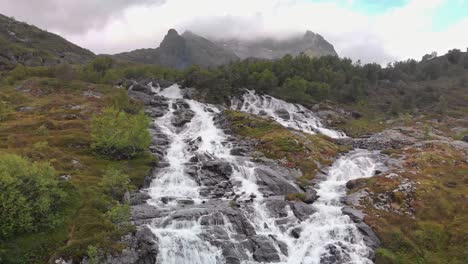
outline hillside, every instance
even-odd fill
[[[237,56],[231,52],[220,47],[208,40],[191,32],[186,32],[180,36],[176,30],[170,29],[158,48],[154,49],[141,49],[129,52],[114,55],[115,58],[130,61],[136,63],[152,64],[179,69],[184,69],[192,65],[198,65],[204,67],[209,67],[227,64],[232,61],[238,60]]]
[[[320,35],[307,30],[307,32],[303,35],[282,40],[278,40],[271,38],[263,38],[252,40],[232,39],[220,40],[214,41],[219,45],[233,51],[236,55],[242,59],[251,58],[274,59],[279,59],[286,55],[296,56],[303,53],[311,57],[317,57],[329,55],[337,56],[337,54],[332,44],[331,44]]]
[[[19,64],[27,66],[51,66],[65,62],[70,63],[82,63],[92,59],[95,55],[90,51],[82,48],[72,43],[57,35],[40,29],[36,27],[7,17],[0,14],[0,70],[10,69]]]

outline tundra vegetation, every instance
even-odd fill
[[[139,65],[100,56],[84,64],[64,64],[48,67],[13,66],[0,72],[0,216],[0,263],[44,263],[58,256],[66,256],[78,260],[87,255],[91,261],[97,259],[98,251],[115,252],[126,246],[118,242],[123,234],[133,231],[129,221],[129,207],[124,194],[141,187],[144,179],[156,161],[147,150],[151,139],[146,129],[150,120],[142,113],[142,104],[129,98],[126,92],[116,86],[123,79],[155,78],[174,81],[196,88],[199,99],[213,103],[229,104],[229,96],[237,95],[245,88],[272,95],[288,101],[321,108],[338,107],[359,112],[363,117],[333,120],[334,124],[354,136],[380,131],[390,125],[386,121],[390,119],[410,123],[417,117],[422,122],[438,117],[449,129],[451,120],[468,115],[468,53],[453,50],[440,57],[426,57],[420,62],[413,60],[393,63],[384,68],[376,64],[365,64],[331,56],[317,58],[287,56],[275,61],[250,59],[215,68],[206,69],[195,66],[183,71],[151,65]],[[466,246],[462,212],[465,189],[466,162],[447,148],[416,150],[413,160],[422,170],[412,176],[423,182],[423,188],[418,190],[415,218],[390,214],[381,217],[368,206],[370,221],[384,242],[383,248],[378,251],[378,263],[462,263]],[[270,120],[227,110],[227,115],[236,133],[260,141],[257,149],[268,157],[282,160],[285,165],[303,170],[299,184],[309,185],[320,170],[315,160],[324,165],[330,164],[335,156],[346,149],[339,147],[330,138],[302,134],[284,128]],[[370,189],[385,188],[384,178],[374,177],[366,183]],[[466,130],[453,134],[447,130],[447,136],[459,139],[466,135]],[[288,199],[302,199],[292,193]],[[395,195],[396,203],[405,199]]]

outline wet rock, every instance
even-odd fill
[[[163,89],[167,88],[175,84],[174,83],[174,82],[163,80],[159,80],[158,82],[159,86]]]
[[[355,180],[351,180],[346,183],[346,187],[351,190],[357,188],[359,188],[365,185],[366,183],[366,179],[353,179]]]
[[[250,221],[246,219],[244,214],[239,212],[240,211],[232,210],[228,210],[226,213],[227,218],[228,217],[229,221],[235,229],[236,233],[243,234],[247,236],[252,236],[256,234],[254,227],[251,225]]]
[[[148,94],[152,94],[151,87],[147,86],[149,85],[144,85],[140,83],[136,83],[138,84],[133,85],[131,89],[133,91],[142,92]]]
[[[347,252],[346,247],[340,243],[339,242],[335,244],[330,244],[326,246],[327,253],[323,254],[320,259],[320,263],[323,264],[338,264],[350,263],[350,256],[345,252]]]
[[[269,199],[265,201],[265,204],[268,210],[272,217],[279,218],[288,216],[288,211],[287,213],[286,207],[288,206],[288,202],[283,200],[277,199]]]
[[[260,235],[252,237],[252,242],[254,246],[253,259],[259,262],[268,262],[266,263],[274,262],[278,262],[280,261],[280,257],[276,249],[269,238],[263,235]]]
[[[363,222],[361,223],[357,223],[356,226],[361,233],[363,234],[364,238],[364,242],[366,245],[374,250],[375,250],[380,246],[381,242],[377,235],[376,234],[372,229],[372,228]]]
[[[372,229],[372,228],[367,225],[364,221],[365,214],[358,210],[349,207],[345,207],[341,210],[343,214],[349,216],[351,220],[355,223],[357,228],[361,233],[364,237],[364,241],[367,246],[375,250],[376,249],[380,246],[380,240]]]
[[[128,93],[130,97],[134,98],[135,99],[143,102],[145,106],[146,105],[150,105],[151,101],[153,100],[153,96],[147,94],[142,92],[134,91],[129,91]]]
[[[152,219],[157,217],[159,216],[161,212],[156,208],[148,204],[142,204],[138,205],[132,206],[131,211],[131,217],[132,221],[136,221]]]
[[[354,209],[350,207],[343,207],[342,209],[342,213],[345,215],[349,216],[353,222],[357,223],[361,223],[364,220],[365,214],[358,210]]]
[[[174,116],[171,120],[172,125],[176,127],[181,127],[190,122],[194,115],[194,112],[190,110],[185,110],[179,109],[174,112]]]
[[[198,180],[206,186],[213,186],[219,183],[229,179],[233,171],[233,169],[229,163],[225,161],[215,160],[207,161],[202,163],[201,169],[198,173]]]
[[[239,252],[236,248],[231,245],[227,246],[224,246],[223,249],[222,254],[224,258],[226,264],[240,264],[242,259],[238,256],[238,252]]]
[[[307,204],[311,204],[315,202],[319,197],[316,190],[308,188],[306,192],[304,197],[303,202]]]
[[[273,170],[272,168],[264,166],[265,167],[257,167],[255,170],[257,177],[257,183],[261,188],[266,189],[273,193],[277,195],[285,195],[289,193],[295,193],[300,191],[299,188],[294,185],[290,179],[293,177],[285,171]]]
[[[139,205],[146,204],[146,201],[150,199],[151,198],[148,193],[138,192],[136,193],[131,193],[130,196],[130,204],[133,205]]]
[[[292,229],[290,234],[292,234],[290,235],[297,239],[300,238],[301,232],[302,232],[302,228],[298,227]]]
[[[178,198],[177,203],[184,205],[193,205],[194,203],[195,202],[191,199],[179,199]]]
[[[275,111],[275,114],[279,117],[285,120],[289,120],[290,119],[290,115],[288,111],[285,109],[279,109]]]
[[[316,212],[315,211],[310,205],[308,205],[301,201],[293,201],[289,203],[294,214],[299,220],[303,221],[307,219],[311,215]]]
[[[148,227],[144,226],[138,226],[135,235],[129,234],[122,238],[122,242],[128,247],[118,254],[113,255],[109,254],[104,258],[106,259],[101,263],[110,264],[125,264],[129,263],[148,264],[152,264],[156,263],[158,254],[158,248],[157,244],[158,242],[157,238]]]

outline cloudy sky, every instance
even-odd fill
[[[340,56],[360,59],[365,62],[373,61],[383,64],[391,61],[412,58],[420,59],[423,55],[432,51],[443,53],[452,48],[466,49],[468,45],[468,0],[0,0],[0,13],[38,26],[61,35],[73,42],[97,53],[115,53],[140,48],[157,47],[169,28],[174,28],[182,32],[188,29],[205,36],[218,38],[235,36],[245,38],[253,38],[257,36],[272,36],[281,38],[311,30],[322,35],[333,44]]]

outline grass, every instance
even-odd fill
[[[468,243],[466,239],[468,235],[468,214],[466,204],[468,165],[464,154],[450,146],[445,144],[435,143],[421,148],[411,148],[403,150],[395,150],[390,154],[395,157],[404,157],[404,171],[399,173],[399,178],[376,177],[366,180],[366,184],[361,188],[367,188],[372,191],[371,199],[376,202],[378,194],[391,194],[391,210],[380,210],[373,206],[373,202],[364,202],[364,210],[367,214],[366,220],[376,231],[383,242],[382,248],[377,251],[377,263],[466,263]],[[399,185],[403,177],[417,184],[414,192],[407,193],[394,191]],[[402,213],[413,207],[415,212],[411,215]]]
[[[76,260],[84,255],[89,245],[95,245],[105,251],[121,250],[123,246],[116,242],[126,230],[117,227],[106,218],[105,213],[113,203],[111,198],[102,193],[99,184],[104,171],[110,166],[116,166],[127,172],[135,186],[142,187],[144,179],[155,161],[151,154],[145,153],[133,160],[121,161],[112,161],[93,153],[90,147],[90,125],[92,116],[100,112],[103,108],[112,104],[112,98],[116,92],[115,88],[76,81],[65,84],[54,79],[44,78],[29,79],[23,91],[15,89],[19,82],[12,86],[4,86],[0,88],[0,101],[6,102],[9,106],[7,118],[0,122],[0,152],[17,154],[35,161],[48,161],[61,174],[71,175],[72,179],[67,188],[70,198],[64,211],[65,224],[59,228],[38,233],[18,235],[13,240],[5,241],[0,239],[0,263],[44,263],[60,255],[71,257]],[[101,98],[84,97],[83,93],[90,90],[101,94]],[[25,107],[34,107],[29,111],[18,111]]]
[[[302,171],[303,175],[299,180],[299,184],[306,185],[312,184],[310,183],[320,171],[320,166],[329,166],[342,149],[337,146],[330,138],[320,135],[311,135],[285,128],[279,124],[272,120],[235,111],[225,111],[234,132],[242,136],[258,140],[259,144],[256,146],[256,150],[262,152],[266,157],[282,161],[285,166],[292,168],[298,168]]]

